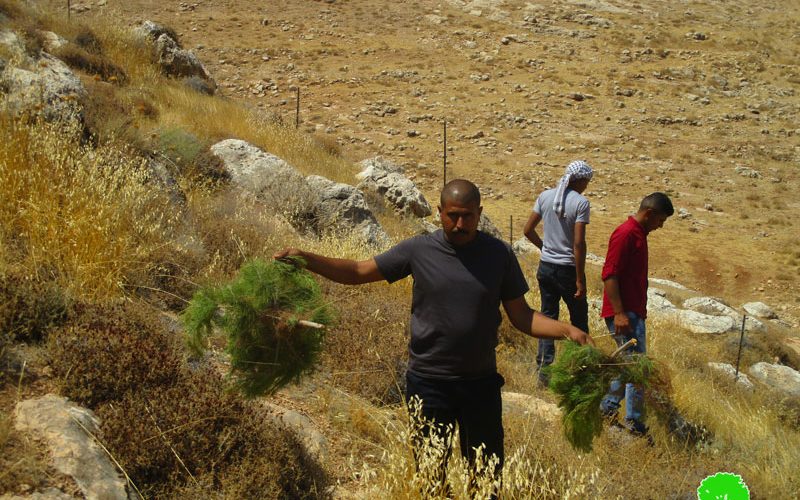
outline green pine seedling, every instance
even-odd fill
[[[612,380],[619,377],[623,383],[642,384],[647,387],[655,385],[662,392],[668,390],[662,374],[657,372],[655,364],[646,355],[636,354],[622,358],[612,358],[601,351],[589,345],[581,346],[573,341],[566,341],[557,360],[548,369],[550,373],[550,387],[559,397],[558,405],[562,408],[562,419],[564,435],[575,449],[585,452],[591,452],[594,438],[600,435],[603,429],[603,419],[600,409],[600,403],[607,391]]]
[[[309,322],[327,325],[333,321],[333,311],[323,300],[318,284],[309,272],[303,269],[304,262],[299,257],[295,263],[255,260],[243,265],[237,277],[226,285],[198,290],[181,316],[187,332],[187,343],[194,353],[200,355],[207,349],[208,339],[217,329],[227,337],[225,350],[230,357],[231,366],[229,376],[234,386],[248,398],[270,394],[312,370],[322,346],[324,329],[309,326]]]

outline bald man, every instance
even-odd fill
[[[475,449],[484,444],[486,455],[497,454],[501,468],[504,455],[500,389],[504,381],[496,369],[495,348],[498,342],[497,331],[502,319],[499,308],[501,303],[515,329],[534,337],[557,339],[569,338],[581,344],[592,343],[588,335],[576,327],[553,320],[531,309],[524,297],[528,286],[516,258],[508,244],[477,229],[482,210],[479,189],[469,181],[458,179],[447,183],[441,194],[439,210],[442,229],[405,240],[374,258],[362,261],[325,257],[291,247],[275,254],[276,260],[295,255],[304,258],[309,270],[339,283],[356,284],[385,280],[391,283],[411,275],[414,279],[410,325],[409,363],[406,375],[406,399],[420,398],[423,416],[436,423],[426,431],[441,432],[448,425],[458,425],[461,453],[472,462],[475,457]],[[441,470],[444,475],[447,452]]]

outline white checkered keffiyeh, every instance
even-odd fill
[[[593,175],[593,171],[590,165],[581,160],[574,160],[566,168],[565,174],[559,181],[556,192],[553,209],[559,217],[564,217],[564,205],[566,194],[566,190],[572,180],[581,179],[591,179]]]

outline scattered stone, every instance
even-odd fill
[[[684,37],[699,41],[703,41],[708,39],[708,35],[703,32],[688,32]]]
[[[734,366],[726,363],[709,362],[708,366],[714,370],[732,379],[736,378],[736,383],[749,391],[754,389],[754,385],[750,380],[747,375],[740,371],[737,378],[736,375],[736,370]]]
[[[736,166],[734,170],[740,175],[744,177],[752,178],[756,179],[760,179],[762,176],[760,172],[752,168],[744,166],[738,165],[740,166]]]
[[[73,478],[83,494],[85,498],[95,498],[127,500],[126,481],[121,476],[106,454],[89,434],[99,435],[99,422],[91,410],[78,406],[59,396],[49,394],[37,399],[27,400],[18,403],[15,409],[15,430],[22,432],[29,432],[43,439],[47,445],[56,470]]]
[[[679,208],[678,213],[678,217],[681,219],[686,219],[691,217],[693,215],[685,208]]]
[[[599,266],[603,266],[605,262],[605,258],[596,255],[592,253],[587,253],[586,256],[586,262],[594,264]]]
[[[792,396],[800,396],[800,372],[797,371],[787,366],[760,362],[750,367],[749,372],[754,378],[767,385],[779,391]]]

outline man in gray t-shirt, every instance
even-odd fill
[[[530,309],[524,297],[528,287],[516,258],[507,244],[477,229],[482,210],[479,191],[471,182],[459,179],[448,183],[442,191],[439,210],[442,229],[403,241],[384,253],[364,261],[331,258],[292,248],[276,253],[273,258],[280,259],[290,256],[302,257],[311,271],[342,284],[358,284],[384,280],[392,282],[411,275],[413,279],[409,368],[406,375],[406,399],[420,398],[422,407],[422,416],[436,423],[425,428],[427,432],[442,432],[448,424],[459,425],[461,452],[472,462],[477,448],[485,444],[485,453],[497,455],[502,466],[503,452],[502,408],[500,389],[504,381],[496,370],[495,355],[501,303],[515,329],[536,337],[556,339],[567,338],[583,344],[594,343],[584,332],[570,325],[554,321]],[[446,464],[446,457],[441,469],[442,480]]]
[[[586,226],[589,222],[590,203],[582,194],[594,174],[591,168],[586,162],[578,160],[569,164],[557,187],[541,193],[526,224],[524,231],[526,237],[541,250],[540,262],[537,274],[543,314],[554,319],[559,319],[559,302],[563,299],[569,311],[571,324],[588,333],[588,305],[586,297],[585,263],[586,251]],[[538,377],[541,384],[547,387],[549,378],[543,369],[553,363],[555,356],[555,343],[550,339],[540,339],[537,354]],[[536,227],[542,220],[544,224],[543,238],[538,237]]]

